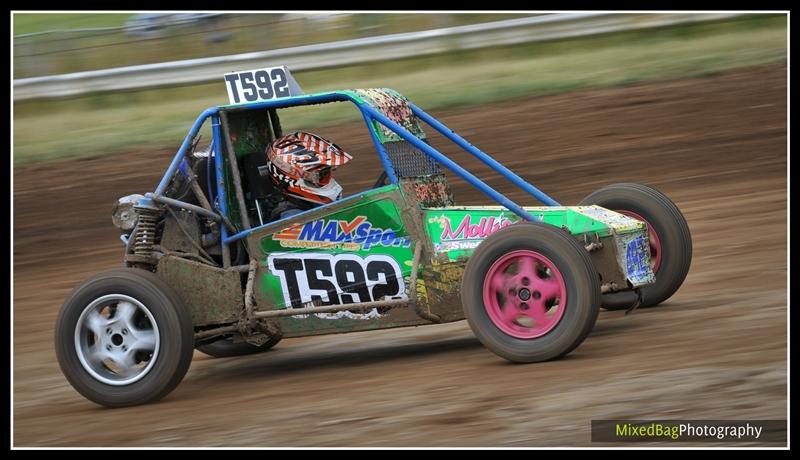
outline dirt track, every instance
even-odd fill
[[[640,181],[666,192],[684,212],[693,234],[695,260],[683,288],[664,305],[624,316],[622,312],[603,312],[592,335],[564,360],[532,365],[511,365],[483,349],[465,323],[290,340],[259,356],[214,360],[198,353],[183,383],[159,404],[109,411],[87,401],[72,389],[58,369],[53,348],[53,326],[57,310],[71,288],[95,272],[121,264],[121,246],[110,220],[111,205],[118,196],[152,190],[174,152],[147,152],[79,161],[56,162],[14,169],[14,445],[19,446],[499,446],[588,445],[591,419],[786,419],[787,212],[787,119],[785,66],[741,70],[714,77],[536,98],[464,111],[433,113],[447,124],[565,204],[573,204],[599,186],[620,181]],[[320,131],[357,155],[356,164],[339,171],[347,191],[362,189],[378,174],[362,174],[375,161],[361,124]],[[455,184],[456,199],[465,204],[488,202],[464,184]],[[527,204],[522,195],[487,173],[490,183]],[[454,154],[456,161],[474,166],[463,154]]]

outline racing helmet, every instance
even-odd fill
[[[298,199],[310,204],[325,204],[341,199],[342,187],[332,178],[332,171],[351,160],[351,156],[335,144],[312,133],[301,131],[297,131],[277,139],[267,148],[268,168],[273,181],[287,197]]]

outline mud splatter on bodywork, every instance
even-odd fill
[[[410,132],[415,136],[421,139],[425,139],[425,134],[408,104],[408,99],[399,93],[389,88],[371,88],[367,89],[356,89],[352,91],[368,104],[378,110],[385,115],[391,120]],[[378,122],[374,122],[374,127],[381,143],[401,141],[401,137]]]

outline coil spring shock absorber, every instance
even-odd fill
[[[150,264],[155,263],[154,252],[154,246],[156,243],[156,224],[160,213],[157,208],[146,206],[135,206],[138,216],[133,245],[133,253],[128,255],[126,260],[130,262],[134,262]]]

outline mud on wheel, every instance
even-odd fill
[[[692,257],[692,244],[690,232],[686,220],[675,204],[662,193],[652,188],[634,183],[619,183],[604,187],[592,193],[581,201],[580,206],[598,205],[647,223],[650,242],[651,267],[656,277],[656,282],[641,289],[641,307],[654,306],[670,298],[680,287],[688,273]],[[609,310],[628,309],[636,300],[636,296],[632,291],[602,295],[602,306]]]
[[[180,382],[190,366],[194,342],[194,334],[191,317],[171,288],[153,274],[144,270],[127,268],[107,271],[94,276],[73,291],[60,310],[55,327],[56,355],[62,371],[72,386],[86,398],[103,406],[118,407],[141,404],[159,399],[174,389]]]
[[[484,346],[498,355],[513,362],[538,362],[562,357],[578,346],[590,332],[598,316],[600,299],[599,281],[588,252],[572,236],[558,228],[543,224],[525,222],[516,224],[495,233],[483,241],[477,248],[467,264],[462,284],[461,297],[465,315],[474,333]]]

